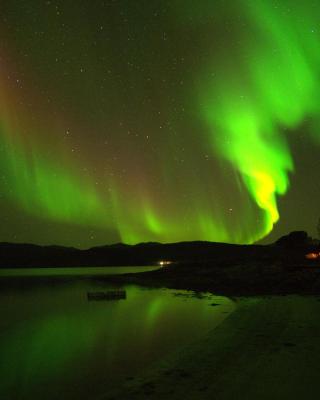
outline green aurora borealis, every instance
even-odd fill
[[[293,229],[308,229],[312,235],[319,213],[320,188],[318,188],[320,94],[320,4],[314,1],[237,0],[233,1],[94,1],[33,1],[4,0],[0,6],[1,25],[0,58],[0,193],[1,221],[0,240],[73,245],[82,247],[117,242],[204,240],[249,243],[265,238],[275,228],[269,239]]]

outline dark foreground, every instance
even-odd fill
[[[165,399],[212,400],[254,400],[315,399],[320,397],[320,384],[318,371],[320,355],[320,297],[312,296],[273,296],[262,298],[243,298],[238,301],[238,309],[204,339],[184,349],[184,351],[173,355],[161,364],[133,379],[113,393],[105,393],[104,400],[146,399],[155,400]]]
[[[90,279],[116,284],[133,283],[150,287],[158,286],[233,296],[238,305],[237,309],[203,339],[172,355],[159,364],[132,377],[125,384],[113,391],[107,387],[104,395],[98,400],[158,400],[162,399],[213,400],[276,400],[315,399],[320,397],[319,365],[320,355],[320,265],[319,259],[309,260],[304,256],[311,251],[318,252],[317,247],[288,242],[278,246],[241,246],[197,244],[197,248],[207,252],[207,259],[196,259],[198,252],[192,252],[195,258],[186,260],[179,259],[155,271]],[[29,278],[23,280],[1,279],[0,284],[6,286],[11,284],[25,286],[33,283]],[[183,255],[183,250],[190,249],[190,245],[174,245],[174,252]],[[159,245],[152,245],[149,254],[161,251]],[[161,249],[167,251],[172,250],[170,246]]]
[[[320,397],[320,382],[318,376],[320,353],[320,265],[318,260],[308,260],[304,257],[308,249],[302,248],[293,250],[286,249],[281,257],[273,259],[260,257],[250,259],[245,257],[236,258],[230,263],[221,259],[211,263],[186,263],[169,265],[157,271],[148,272],[138,275],[129,275],[116,278],[150,286],[163,286],[235,296],[238,304],[237,310],[203,340],[174,355],[150,371],[141,374],[115,392],[106,394],[105,400],[119,399],[156,400],[164,399],[215,400],[277,400],[314,399]]]

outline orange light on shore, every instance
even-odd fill
[[[306,253],[305,258],[312,260],[312,259],[316,259],[320,258],[320,253],[314,252],[312,252],[307,254]]]

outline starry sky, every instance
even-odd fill
[[[232,0],[170,0],[77,0],[1,0],[0,10],[0,241],[25,242],[87,247],[118,242],[133,243],[150,241],[171,242],[190,240],[204,240],[236,243],[271,242],[292,230],[303,229],[316,236],[320,195],[319,173],[320,159],[320,3],[309,0]]]

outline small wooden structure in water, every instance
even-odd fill
[[[102,292],[87,292],[87,298],[89,301],[92,300],[115,300],[126,299],[126,291],[124,290],[108,290],[110,291]]]

